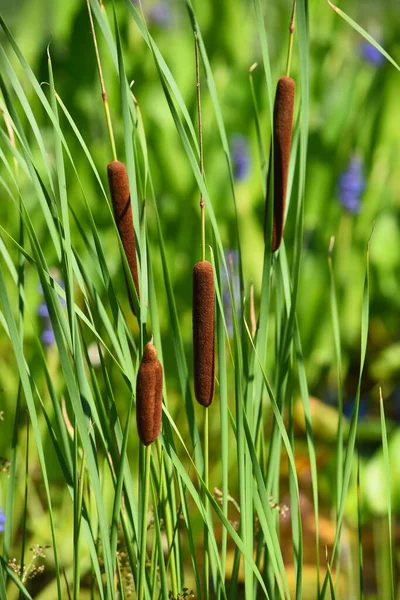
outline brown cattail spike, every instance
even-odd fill
[[[115,220],[123,246],[132,277],[138,297],[139,297],[139,286],[135,238],[128,178],[125,165],[119,161],[112,161],[107,166],[108,177],[114,215]],[[130,302],[133,309],[133,303],[130,297]]]
[[[295,93],[295,83],[293,79],[287,76],[283,76],[278,81],[274,106],[273,127],[274,161],[274,198],[273,219],[272,242],[272,251],[276,251],[280,246],[283,235],[288,175],[290,156]],[[267,188],[264,233],[266,233],[267,219],[267,213],[269,204],[269,189],[272,155],[272,151],[270,154]]]
[[[194,365],[194,382],[196,399],[202,405],[206,407],[210,405],[213,399],[214,391],[214,308],[215,301],[213,268],[210,262],[206,261],[201,261],[195,264],[193,271],[193,339]]]
[[[136,414],[138,434],[143,444],[147,446],[157,439],[161,429],[162,405],[163,370],[161,364],[157,358],[157,352],[155,347],[151,341],[145,346],[143,355],[138,372],[136,386]]]

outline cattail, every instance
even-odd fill
[[[210,262],[206,261],[201,261],[195,264],[193,271],[193,340],[194,362],[194,382],[196,399],[202,405],[206,407],[210,405],[213,399],[214,391],[214,305],[215,301],[214,288],[213,268]]]
[[[131,203],[128,178],[125,165],[119,161],[112,161],[107,166],[108,177],[115,221],[118,229],[137,294],[139,298],[139,286],[135,237],[133,224]],[[133,302],[129,293],[130,304],[133,310]]]
[[[138,434],[143,444],[147,446],[157,439],[161,429],[162,407],[163,370],[161,364],[157,358],[157,352],[155,347],[151,341],[145,346],[137,377],[136,388],[136,414]]]
[[[291,144],[295,91],[295,83],[293,79],[284,75],[278,81],[274,106],[273,127],[274,161],[274,192],[273,215],[272,244],[272,251],[276,251],[280,246],[283,234],[288,174],[289,166]],[[267,188],[264,232],[266,235],[267,217],[267,213],[269,205],[269,190],[272,156],[272,150],[270,154]]]

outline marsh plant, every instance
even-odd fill
[[[395,196],[399,140],[394,142],[385,109],[398,63],[354,20],[331,3],[317,7],[306,1],[145,2],[84,0],[57,4],[64,24],[32,51],[13,29],[19,27],[14,13],[11,28],[0,16],[0,184],[2,201],[0,231],[0,410],[0,599],[235,599],[394,598],[397,593],[396,511],[400,510],[396,418],[392,402],[398,358],[398,253],[375,253],[374,239],[400,246],[396,209],[377,203],[383,192]],[[362,394],[368,394],[375,411],[361,419]],[[370,290],[369,261],[373,263],[374,285]],[[28,4],[21,8],[21,20],[28,20]]]

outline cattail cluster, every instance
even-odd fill
[[[280,246],[283,236],[288,174],[290,157],[295,93],[295,83],[293,79],[284,75],[279,80],[277,85],[274,108],[273,121],[273,144],[274,166],[274,190],[273,213],[272,246],[272,251],[276,251]],[[271,171],[272,155],[272,150],[270,156],[267,186],[264,231],[266,234],[267,218],[268,209],[270,205],[269,196],[269,188]]]
[[[193,322],[194,379],[195,395],[198,402],[205,407],[209,406],[213,400],[215,367],[214,362],[214,305],[215,301],[214,286],[213,268],[210,262],[206,261],[201,261],[195,264],[193,271],[193,310],[192,314]]]
[[[129,187],[129,181],[125,165],[119,161],[112,161],[107,166],[108,177],[115,221],[118,229],[129,267],[137,294],[139,298],[139,285],[135,237],[132,215],[131,201]],[[132,310],[133,306],[132,299],[129,294]]]
[[[162,406],[163,371],[162,366],[157,357],[157,352],[155,347],[151,341],[144,348],[143,356],[139,368],[136,385],[136,415],[138,435],[142,443],[147,446],[156,440],[161,430]]]

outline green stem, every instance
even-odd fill
[[[292,53],[293,47],[293,43],[295,24],[296,1],[297,0],[294,0],[293,5],[291,20],[289,28],[289,40],[287,60],[286,69],[286,74],[289,78],[290,73]]]
[[[357,459],[357,515],[358,537],[358,544],[359,576],[359,596],[360,600],[364,599],[364,594],[363,583],[364,579],[363,574],[363,558],[362,535],[362,516],[361,511],[362,501],[361,497],[360,474],[360,457],[358,454]]]
[[[203,143],[202,126],[201,99],[200,80],[200,74],[199,53],[197,32],[194,32],[195,42],[196,75],[196,92],[198,115],[199,137],[200,172],[203,179],[204,173]],[[205,201],[201,192],[200,199],[201,225],[201,236],[202,258],[203,262],[205,259]]]
[[[24,561],[26,538],[26,532],[28,496],[29,467],[29,419],[27,419],[26,428],[26,445],[25,468],[25,480],[24,501],[22,535],[21,558],[20,565],[21,563],[21,570],[22,582],[25,583],[29,575],[30,569],[34,561],[34,557],[24,572]],[[20,596],[21,600],[23,596],[21,591]]]
[[[91,30],[93,38],[97,66],[98,70],[101,89],[101,92],[103,103],[107,128],[112,152],[113,160],[117,160],[117,156],[115,143],[110,112],[109,107],[105,85],[98,48],[92,14],[90,6],[90,0],[86,0],[87,4]],[[104,13],[104,6],[101,7]]]
[[[80,469],[78,473],[79,455],[79,450],[77,430],[75,425],[74,436],[74,459],[75,463],[74,468],[74,505],[75,509],[74,520],[74,548],[73,585],[73,599],[78,600],[80,595],[80,562],[79,557],[81,521],[82,515],[83,494],[84,476],[84,453],[82,452]]]
[[[159,439],[156,441],[159,458],[161,478],[161,499],[164,506],[165,528],[167,537],[168,547],[170,550],[170,561],[171,581],[173,596],[177,597],[178,593],[178,589],[176,565],[176,555],[174,539],[174,530],[170,504],[168,500],[168,492],[166,470],[166,465],[162,453],[162,447]]]
[[[205,488],[209,489],[209,421],[208,408],[205,408],[204,415],[204,480]],[[209,552],[208,529],[206,521],[204,524],[204,596],[205,600],[209,600]],[[203,503],[206,517],[208,517],[209,511],[209,499],[204,489],[203,492]]]
[[[143,600],[145,588],[145,577],[146,555],[147,524],[147,512],[149,497],[150,470],[151,452],[151,444],[145,447],[145,465],[144,478],[142,481],[141,490],[143,500],[142,503],[142,522],[140,542],[139,567],[138,594],[138,600]]]
[[[201,235],[202,255],[202,260],[205,261],[205,214],[204,201],[202,198],[201,211]]]

